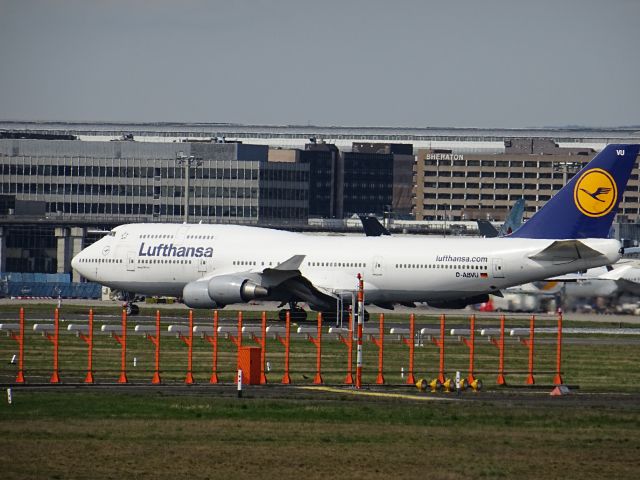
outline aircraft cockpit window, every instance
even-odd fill
[[[116,231],[113,230],[109,232],[109,236],[114,237],[116,236]]]

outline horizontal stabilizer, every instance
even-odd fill
[[[611,270],[597,277],[598,279],[609,280],[620,280],[628,272],[633,268],[633,265],[628,264]]]
[[[560,240],[554,242],[543,250],[535,254],[529,256],[530,259],[538,261],[547,261],[557,263],[567,263],[583,259],[591,259],[603,256],[602,253],[589,247],[578,240]]]

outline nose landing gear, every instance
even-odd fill
[[[133,303],[136,299],[140,301],[140,297],[137,297],[133,294],[129,292],[121,292],[119,299],[123,301],[122,307],[126,312],[128,316],[138,315],[140,311],[138,305]]]
[[[131,316],[138,315],[140,311],[138,305],[134,304],[136,303],[124,302],[123,307],[128,315]]]

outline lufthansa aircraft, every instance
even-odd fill
[[[395,304],[411,305],[415,302],[426,302],[435,307],[458,308],[482,301],[508,287],[616,262],[621,256],[621,243],[607,237],[639,150],[640,145],[609,145],[576,175],[544,207],[512,234],[501,238],[319,236],[246,226],[194,224],[130,224],[119,226],[74,257],[72,265],[84,278],[123,292],[180,297],[191,308],[221,308],[227,305],[259,300],[270,300],[288,304],[298,318],[305,316],[297,304],[304,302],[315,311],[336,312],[339,298],[348,304],[357,283],[356,276],[359,272],[365,279],[365,303],[390,308]]]

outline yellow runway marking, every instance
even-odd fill
[[[367,391],[352,389],[344,389],[332,387],[313,386],[307,386],[303,387],[297,387],[306,390],[315,390],[334,393],[368,396],[387,398],[394,398],[411,400],[422,401],[453,401],[458,399],[430,396],[421,396],[405,394],[378,392]]]

